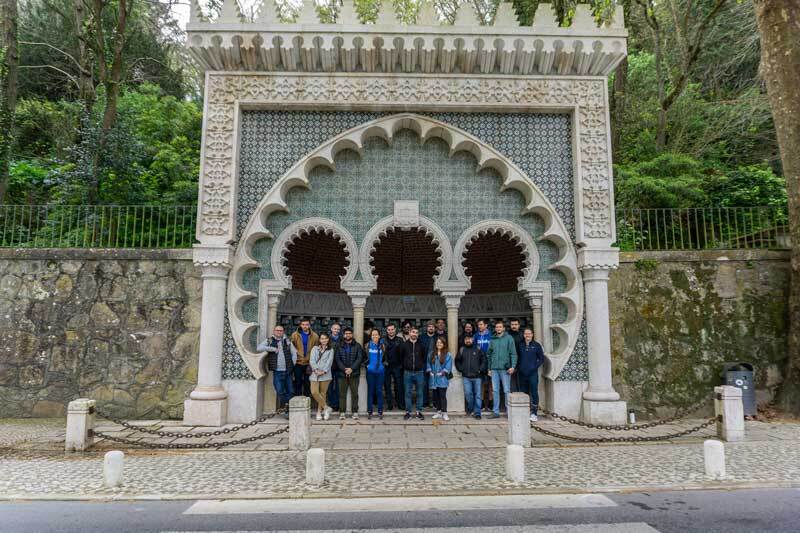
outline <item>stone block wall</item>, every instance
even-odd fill
[[[781,381],[785,363],[786,333],[788,321],[789,252],[752,250],[732,251],[693,251],[622,253],[620,268],[612,274],[609,285],[613,366],[615,387],[640,415],[663,416],[674,414],[674,406],[687,406],[710,394],[714,385],[719,384],[723,362],[751,362],[755,367],[756,394],[759,405],[772,400]]]
[[[199,333],[201,281],[191,262],[191,250],[0,250],[0,417],[62,416],[68,400],[87,395],[118,416],[141,418],[182,417],[182,400],[195,383]],[[664,416],[712,391],[724,361],[749,361],[755,365],[759,402],[770,400],[781,381],[785,355],[789,272],[788,253],[763,251],[695,252],[623,253],[621,266],[611,276],[610,295],[614,379],[621,394],[640,415]]]
[[[67,401],[80,397],[91,397],[118,415],[141,418],[181,417],[184,397],[196,381],[200,312],[201,281],[191,262],[191,250],[0,250],[0,417],[46,417],[64,415]]]

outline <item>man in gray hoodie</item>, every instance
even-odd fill
[[[501,320],[495,324],[495,334],[490,342],[487,354],[489,373],[491,377],[493,390],[493,413],[492,418],[500,418],[500,387],[502,384],[506,405],[508,407],[511,381],[517,362],[517,350],[513,338],[505,330],[505,325]]]

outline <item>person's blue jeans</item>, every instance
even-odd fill
[[[424,384],[423,403],[425,407],[429,407],[431,404],[432,395],[430,392],[430,375],[426,372],[424,372],[423,375]]]
[[[339,392],[338,383],[340,375],[338,371],[333,373],[333,379],[332,379],[328,389],[328,398],[327,402],[329,407],[334,410],[339,410]]]
[[[367,376],[368,391],[367,400],[367,410],[370,415],[373,411],[373,406],[377,403],[379,415],[383,413],[384,405],[384,389],[385,373],[369,373],[368,371]]]
[[[288,403],[293,395],[292,373],[284,370],[282,371],[275,370],[273,373],[273,384],[276,391],[276,394],[281,404],[288,406]]]
[[[503,392],[505,396],[505,405],[508,406],[509,402],[511,376],[506,370],[492,370],[492,376],[491,374],[493,393],[493,411],[495,415],[499,415],[500,411],[500,386],[502,382]]]
[[[464,392],[467,410],[467,413],[471,412],[476,415],[481,415],[482,401],[481,397],[482,389],[482,378],[465,378],[463,380]]]
[[[422,411],[425,386],[425,374],[421,371],[405,371],[404,376],[405,404],[406,412],[412,412],[412,386],[414,386],[416,391],[416,411],[420,412]]]
[[[521,391],[530,395],[531,413],[535,415],[538,414],[539,397],[538,393],[539,375],[537,371],[529,375],[520,374],[519,379]]]

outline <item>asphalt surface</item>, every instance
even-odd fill
[[[529,508],[494,508],[473,510],[463,507],[476,500],[463,500],[458,510],[421,510],[431,498],[404,499],[411,510],[352,512],[346,510],[347,500],[340,500],[342,509],[331,511],[336,505],[298,514],[284,508],[268,512],[270,501],[229,501],[220,506],[217,501],[138,501],[96,502],[24,501],[0,503],[0,531],[5,532],[178,531],[238,531],[315,530],[319,531],[346,530],[428,531],[432,528],[452,528],[452,532],[465,528],[482,533],[513,533],[547,531],[604,532],[620,531],[641,532],[653,531],[668,532],[701,531],[705,532],[800,531],[800,489],[761,489],[757,490],[663,492],[595,495],[595,500],[606,501],[605,505],[572,505],[574,496],[563,496],[564,501],[556,505],[534,505]],[[558,502],[560,496],[544,498]],[[494,503],[483,507],[498,506]]]

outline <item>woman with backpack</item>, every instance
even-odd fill
[[[370,339],[366,348],[367,354],[367,375],[368,393],[367,397],[368,403],[368,419],[371,419],[373,415],[373,406],[377,402],[379,419],[383,419],[384,397],[385,369],[388,364],[384,347],[379,330],[374,327],[370,333]]]
[[[431,418],[436,419],[450,420],[447,411],[447,397],[446,397],[449,380],[452,376],[452,356],[447,350],[447,342],[444,337],[438,337],[435,341],[434,347],[427,364],[427,371],[429,375],[429,386],[431,390],[435,407],[438,412]]]

